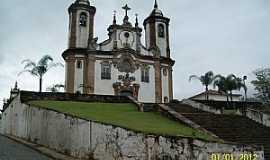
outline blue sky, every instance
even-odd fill
[[[228,74],[233,73],[241,77],[246,74],[251,81],[253,78],[252,71],[258,68],[265,67],[269,67],[270,51],[270,0],[225,0],[159,0],[159,5],[165,15],[171,19],[170,27],[172,56],[176,61],[174,69],[174,97],[180,99],[189,97],[203,90],[203,87],[197,82],[188,82],[189,75],[194,74],[200,75],[210,70],[214,71],[217,74]],[[67,8],[74,0],[49,0],[45,1],[41,0],[1,0],[0,11],[0,65],[1,69],[0,76],[0,100],[9,96],[10,89],[17,80],[20,88],[26,90],[38,90],[38,80],[30,75],[26,74],[19,77],[17,75],[23,68],[21,61],[29,58],[33,60],[37,60],[45,54],[51,54],[57,62],[64,62],[61,55],[67,46],[68,15]],[[113,9],[117,11],[117,19],[120,24],[124,13],[121,8],[127,2],[132,9],[129,15],[131,20],[135,19],[134,13],[139,13],[140,26],[142,26],[143,19],[149,15],[153,7],[153,0],[92,0],[91,2],[97,9],[95,24],[95,36],[99,38],[99,43],[107,38],[107,28],[112,22]],[[44,89],[52,84],[57,83],[64,82],[64,68],[58,68],[49,72],[45,77]],[[249,92],[250,96],[254,92],[251,85],[247,84],[250,86]]]

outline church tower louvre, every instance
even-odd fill
[[[160,52],[160,56],[168,58],[170,58],[170,52],[169,33],[169,25],[170,19],[164,16],[162,12],[159,8],[157,0],[155,0],[154,8],[149,16],[144,20],[145,36],[146,47],[149,49],[156,47],[158,48]]]

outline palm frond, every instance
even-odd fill
[[[60,66],[60,67],[64,67],[65,66],[61,63],[50,63],[47,69],[49,70],[49,69]]]
[[[200,80],[202,78],[196,75],[192,75],[189,77],[189,81],[193,80],[191,79],[196,79]]]
[[[18,76],[20,76],[22,74],[27,72],[34,76],[35,76],[39,77],[38,73],[34,70],[24,70],[20,72],[19,71]]]
[[[37,65],[33,62],[27,62],[24,67],[24,69],[31,68],[35,68],[36,66]]]
[[[41,66],[48,66],[48,62],[51,61],[53,61],[53,59],[50,55],[46,55],[44,56],[39,60],[38,65]]]

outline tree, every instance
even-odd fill
[[[255,74],[256,78],[256,80],[253,80],[251,83],[255,86],[255,90],[258,92],[255,94],[256,98],[257,98],[265,102],[270,102],[270,68],[265,68],[261,69],[257,69],[257,70],[253,72]]]
[[[209,88],[209,84],[210,85],[213,83],[214,79],[214,73],[211,71],[208,72],[201,76],[193,75],[192,74],[189,78],[189,81],[193,80],[191,79],[196,79],[200,81],[203,86],[205,86],[205,92],[206,90],[205,98],[208,102],[209,98],[208,92]]]
[[[39,92],[42,92],[42,89],[43,77],[50,69],[58,66],[62,66],[63,68],[63,64],[59,63],[53,63],[53,58],[51,56],[47,55],[45,55],[36,63],[28,59],[22,61],[22,64],[25,64],[24,69],[23,71],[18,74],[19,75],[20,75],[25,72],[27,72],[31,74],[31,75],[39,78]]]
[[[56,84],[52,86],[47,88],[46,90],[51,92],[55,92],[53,93],[58,92],[59,92],[61,88],[65,88],[66,87],[62,84]]]
[[[233,74],[231,74],[226,77],[225,77],[221,75],[216,75],[214,79],[215,79],[213,83],[214,87],[218,87],[218,90],[222,92],[226,93],[227,97],[227,103],[229,100],[229,96],[230,98],[232,103],[233,99],[233,91],[236,90],[241,90],[243,88],[245,91],[246,93],[247,89],[247,88],[244,82],[244,80],[242,80],[242,78],[237,77]]]

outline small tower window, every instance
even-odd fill
[[[149,83],[150,82],[149,77],[149,70],[150,70],[148,66],[145,66],[141,68],[141,80],[142,82]]]
[[[166,37],[165,36],[165,32],[164,29],[165,31],[164,26],[163,24],[159,24],[158,27],[158,36],[162,38]]]
[[[111,65],[107,62],[105,62],[101,64],[101,79],[104,80],[110,80],[111,78]]]
[[[163,68],[163,75],[166,76],[168,75],[168,71],[167,68]]]
[[[86,27],[87,21],[87,14],[84,12],[83,11],[80,15],[80,26]]]
[[[77,69],[81,69],[82,67],[82,63],[79,59],[77,62]]]

